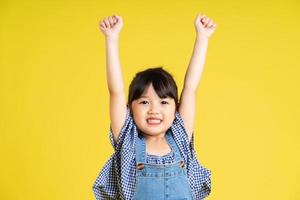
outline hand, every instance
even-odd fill
[[[105,18],[101,21],[99,23],[99,27],[101,32],[107,37],[118,37],[119,34],[123,26],[123,21],[121,16],[113,15],[115,16],[110,16]]]
[[[216,28],[216,25],[213,20],[212,20],[205,15],[201,14],[202,15],[197,15],[195,22],[195,27],[197,32],[197,36],[198,36],[202,39],[208,39],[214,32]]]

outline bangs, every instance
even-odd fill
[[[162,98],[172,97],[173,99],[175,96],[175,95],[173,91],[173,89],[169,83],[169,82],[164,79],[159,77],[158,80],[152,80],[152,84],[154,89],[159,97]]]
[[[171,74],[170,74],[166,71],[161,68],[163,67],[160,67],[156,68],[150,68],[144,71],[137,73],[135,77],[132,81],[129,88],[128,104],[131,105],[132,101],[133,101],[139,98],[145,90],[152,83],[154,89],[157,94],[160,98],[165,98],[169,97],[174,99],[176,104],[178,103],[177,86]]]

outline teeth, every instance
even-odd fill
[[[155,124],[159,124],[161,120],[157,119],[151,119],[146,121],[149,123]]]

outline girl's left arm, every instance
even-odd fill
[[[182,92],[180,98],[180,104],[178,110],[183,121],[188,135],[189,141],[191,140],[194,128],[194,124],[196,104],[196,92],[200,81],[204,66],[208,43],[209,38],[213,33],[215,31],[216,25],[213,21],[204,15],[197,15],[195,22],[195,26],[197,34],[191,59],[190,60],[188,68],[185,75],[184,84]]]

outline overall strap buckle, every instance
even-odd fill
[[[185,164],[183,160],[180,160],[180,164],[179,162],[181,168],[184,168],[185,166]]]
[[[140,170],[144,169],[144,164],[142,163],[138,163],[136,166],[137,169]]]

